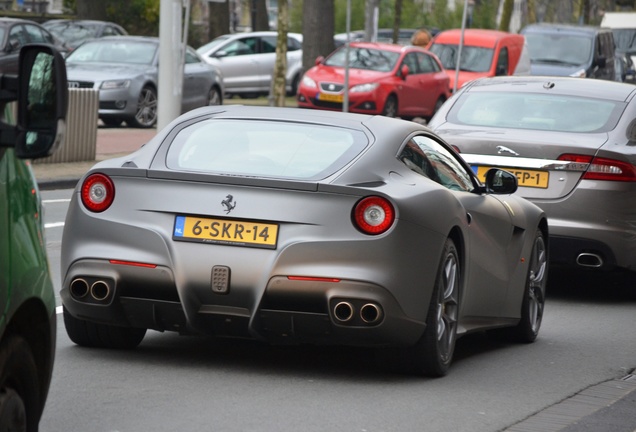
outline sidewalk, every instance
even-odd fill
[[[156,135],[156,129],[115,128],[99,127],[97,133],[95,161],[90,161],[59,163],[32,163],[32,168],[40,189],[45,190],[67,188],[73,188],[81,177],[96,163],[103,160],[121,156],[134,152]]]

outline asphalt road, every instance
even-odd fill
[[[311,431],[422,431],[499,432],[585,389],[608,380],[624,377],[636,368],[636,312],[636,291],[634,281],[614,276],[593,277],[586,274],[551,272],[547,305],[541,335],[533,345],[511,345],[491,340],[482,333],[459,339],[450,375],[440,379],[425,379],[398,374],[378,367],[370,350],[333,347],[274,347],[253,342],[181,336],[171,333],[150,332],[135,351],[113,351],[81,348],[73,345],[65,333],[63,321],[58,314],[58,344],[53,381],[40,430],[44,432],[75,431],[81,432],[268,431],[286,432]],[[59,258],[63,222],[71,191],[43,191],[47,247],[57,291],[60,285]],[[627,416],[635,414],[633,397],[617,405],[613,418],[623,409]]]

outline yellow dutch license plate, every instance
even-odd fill
[[[507,168],[503,167],[503,169],[512,173],[517,177],[519,186],[523,187],[540,188],[544,189],[548,187],[549,173],[548,171],[531,170],[524,170],[513,168]],[[477,170],[477,177],[484,183],[487,171],[494,167],[483,166],[479,166]]]
[[[278,229],[278,224],[265,223],[253,221],[244,221],[177,215],[173,233],[173,239],[178,240],[227,245],[275,249],[277,245]]]
[[[341,103],[343,102],[343,95],[341,94],[336,94],[318,93],[317,98],[322,101],[332,102]]]

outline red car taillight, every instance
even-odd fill
[[[564,154],[559,157],[559,160],[589,164],[582,178],[590,180],[615,181],[632,182],[636,182],[636,167],[630,163],[612,159],[595,157],[586,155],[568,154]]]
[[[395,220],[395,212],[393,206],[387,199],[381,197],[374,196],[367,197],[358,202],[354,208],[353,215],[353,219],[356,227],[365,234],[376,235],[386,232],[393,224]]]
[[[109,208],[113,201],[114,200],[115,192],[114,184],[110,178],[103,174],[97,173],[89,176],[83,182],[81,190],[81,198],[82,202],[87,209],[93,212],[102,212]]]

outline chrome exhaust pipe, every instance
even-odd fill
[[[77,278],[72,280],[69,287],[70,294],[76,299],[80,299],[86,296],[89,292],[89,285],[87,281],[81,278]]]
[[[334,306],[333,311],[334,316],[338,321],[342,322],[346,322],[350,321],[353,317],[354,313],[354,308],[351,303],[342,301],[338,303]]]
[[[371,303],[367,303],[361,307],[360,312],[360,316],[363,321],[368,324],[373,324],[381,320],[383,315],[381,308],[377,304]]]
[[[109,296],[110,292],[110,287],[106,282],[98,280],[91,285],[90,291],[91,295],[95,300],[99,301],[103,301]]]
[[[370,324],[374,324],[382,319],[382,310],[377,304],[373,303],[368,303],[360,308],[360,317],[365,323]]]
[[[592,253],[580,253],[575,260],[577,264],[584,267],[597,268],[601,267],[604,263],[602,258],[600,255]]]

